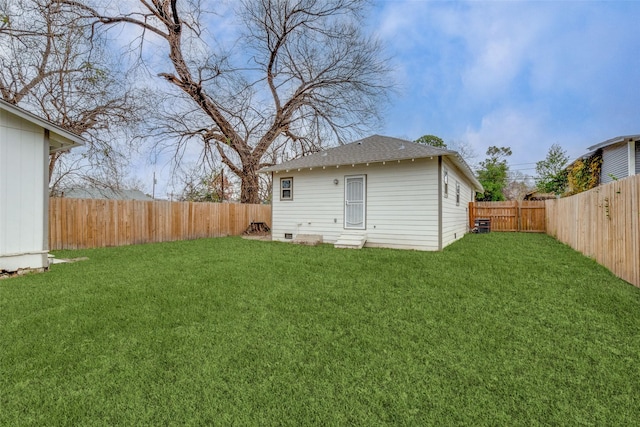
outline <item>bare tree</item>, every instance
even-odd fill
[[[457,140],[453,140],[448,142],[448,148],[457,152],[467,163],[474,171],[479,167],[478,162],[478,154],[468,142]]]
[[[109,57],[105,42],[74,14],[62,9],[57,1],[39,0],[0,0],[0,95],[4,100],[23,107],[46,119],[82,136],[88,141],[88,146],[76,153],[66,162],[60,162],[61,156],[70,157],[67,153],[59,152],[50,155],[49,171],[50,185],[54,190],[64,181],[81,179],[116,186],[121,182],[122,171],[128,157],[116,146],[116,141],[123,139],[122,128],[136,121],[138,109],[133,102],[132,92],[122,80],[113,59]]]
[[[523,200],[527,193],[528,193],[536,188],[529,184],[527,176],[517,171],[510,174],[507,183],[503,190],[503,193],[506,200]]]
[[[181,201],[206,202],[218,202],[233,201],[235,185],[230,180],[223,168],[217,168],[210,172],[204,172],[196,166],[184,172],[182,177],[183,183],[183,188],[177,199]]]
[[[158,132],[175,139],[176,154],[190,139],[199,139],[203,158],[218,157],[241,181],[241,202],[256,204],[259,200],[259,169],[265,165],[265,155],[287,151],[302,154],[318,150],[327,141],[340,143],[362,133],[378,122],[380,109],[390,88],[387,62],[381,56],[381,46],[377,41],[363,34],[361,22],[365,0],[246,0],[239,3],[237,17],[241,23],[241,33],[232,51],[228,52],[208,35],[217,28],[206,28],[202,3],[197,0],[141,0],[135,4],[118,4],[119,12],[113,13],[113,5],[90,7],[75,0],[61,0],[72,8],[85,10],[83,17],[95,19],[96,23],[108,26],[119,24],[137,27],[140,31],[140,61],[147,61],[152,52],[145,50],[145,40],[152,40],[157,51],[157,41],[164,43],[169,68],[157,73],[182,93],[189,103],[177,103],[170,120],[166,118]]]

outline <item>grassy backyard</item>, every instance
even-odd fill
[[[439,253],[373,249],[354,251],[227,238],[57,253],[58,257],[89,257],[88,261],[53,266],[49,273],[0,281],[0,425],[303,425],[388,424],[411,425],[631,425],[640,420],[640,292],[593,262],[545,235],[496,233],[468,236]]]

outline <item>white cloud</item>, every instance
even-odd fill
[[[400,84],[400,91],[389,111],[387,126],[380,132],[412,139],[427,133],[435,134],[447,141],[456,140],[469,143],[483,160],[488,145],[509,146],[514,151],[509,163],[534,163],[543,158],[552,143],[560,143],[572,159],[586,151],[586,147],[616,135],[640,132],[640,106],[636,99],[640,89],[640,40],[633,31],[640,17],[640,2],[455,2],[395,0],[379,2],[369,22],[370,27],[387,45],[395,65],[395,81]],[[216,38],[214,45],[241,49],[233,45],[238,29],[229,10],[236,5],[233,0],[226,0],[221,10],[216,2],[215,14],[206,14],[208,37]],[[137,35],[130,27],[118,33],[119,45],[127,46]],[[164,65],[166,46],[158,44],[156,66]],[[122,7],[138,4],[138,0],[124,0],[111,3]]]
[[[543,158],[551,144],[558,142],[572,159],[584,153],[588,146],[616,135],[640,132],[640,106],[637,101],[640,85],[640,40],[632,30],[640,18],[640,2],[433,2],[396,1],[384,3],[380,15],[380,33],[395,51],[405,71],[405,81],[410,89],[392,109],[387,133],[418,135],[432,132],[447,140],[467,140],[483,157],[489,145],[507,145],[513,148],[512,164],[534,162]]]
[[[521,74],[531,66],[530,52],[535,49],[539,36],[543,34],[548,24],[548,17],[537,8],[531,8],[529,3],[473,3],[462,14],[454,10],[449,13],[455,14],[457,19],[451,18],[444,30],[449,37],[456,37],[464,41],[466,49],[466,61],[460,71],[466,94],[485,100],[509,95]]]
[[[462,136],[483,158],[488,146],[511,147],[513,154],[509,160],[513,163],[524,163],[533,162],[544,158],[546,151],[553,141],[549,142],[549,136],[544,133],[544,117],[537,116],[534,112],[506,109],[492,112],[483,117],[478,128],[468,127]]]

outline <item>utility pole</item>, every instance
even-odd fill
[[[153,173],[153,177],[152,194],[152,198],[155,199],[155,188],[157,181],[156,182],[155,170]]]
[[[221,201],[223,202],[225,201],[224,182],[224,168],[221,168]]]

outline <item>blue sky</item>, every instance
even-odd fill
[[[394,71],[393,80],[398,86],[384,114],[386,120],[370,132],[413,140],[425,134],[435,134],[448,143],[455,142],[470,146],[477,155],[475,162],[483,161],[488,146],[510,146],[514,154],[508,159],[511,169],[529,176],[535,175],[535,162],[543,159],[551,145],[556,143],[562,146],[571,160],[587,152],[587,147],[619,135],[640,134],[640,34],[637,28],[640,21],[640,1],[441,1],[419,0],[372,0],[374,5],[367,18],[367,30],[384,41]],[[151,192],[153,170],[159,177],[159,195],[180,189],[171,185],[169,165],[147,165],[138,167],[138,173]],[[217,19],[214,28],[222,34],[222,42],[235,34],[230,13],[234,0],[221,3],[210,19]],[[138,33],[129,29],[119,34],[125,46]]]
[[[533,175],[536,161],[543,159],[552,143],[561,144],[571,159],[587,152],[587,147],[615,136],[640,133],[640,34],[637,29],[640,22],[640,1],[482,1],[464,2],[409,0],[377,0],[369,21],[371,28],[384,42],[393,60],[399,91],[393,96],[379,133],[413,140],[424,134],[435,134],[447,142],[456,141],[471,145],[482,161],[488,146],[510,146],[514,153],[509,160],[512,169]]]

